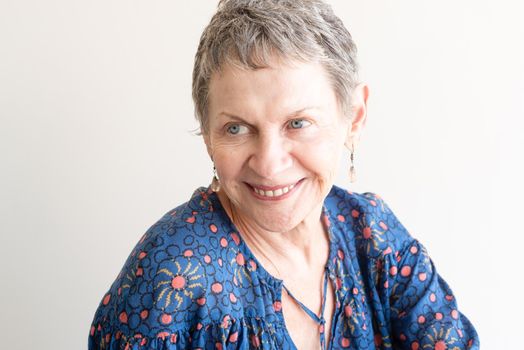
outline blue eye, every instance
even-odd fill
[[[238,124],[232,124],[227,127],[227,131],[228,133],[233,135],[242,134],[249,130],[246,128],[248,127]]]
[[[291,121],[290,122],[289,124],[292,129],[300,129],[308,126],[312,123],[308,121],[303,119],[295,119]]]

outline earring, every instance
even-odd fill
[[[349,178],[351,183],[357,182],[356,181],[356,174],[354,164],[354,145],[352,145],[352,147],[350,156],[350,160],[351,166],[350,164]]]
[[[216,169],[216,168],[213,164],[213,177],[211,185],[211,189],[213,192],[217,192],[220,191],[220,184]]]

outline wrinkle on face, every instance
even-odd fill
[[[292,65],[278,65],[256,70],[242,70],[232,67],[225,67],[211,78],[209,100],[209,130],[204,136],[208,151],[214,162],[220,178],[222,197],[228,201],[236,220],[261,231],[282,232],[293,230],[310,217],[319,218],[322,204],[333,184],[350,125],[349,119],[342,115],[337,98],[322,66],[317,63],[297,63]],[[249,185],[282,185],[300,181],[301,185],[294,195],[280,202],[265,202],[253,196]],[[289,122],[296,119],[306,120],[307,127],[297,129],[291,128]],[[228,134],[228,125],[241,125],[242,134],[234,135]]]

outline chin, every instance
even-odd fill
[[[260,213],[255,213],[251,216],[251,220],[258,226],[263,229],[270,232],[286,232],[290,231],[296,227],[305,219],[306,215],[301,214],[296,212],[289,214],[288,211],[285,215],[281,212],[276,212],[262,213],[258,212]]]

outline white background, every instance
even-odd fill
[[[5,349],[85,349],[90,323],[98,303],[118,273],[129,252],[148,227],[170,209],[187,200],[194,188],[210,183],[211,165],[200,137],[191,135],[195,127],[190,87],[193,59],[201,32],[215,9],[216,1],[139,1],[1,0],[0,5],[0,211],[0,348]],[[368,124],[355,158],[359,181],[353,186],[347,180],[348,159],[344,159],[337,184],[355,191],[371,191],[381,195],[408,229],[425,244],[441,275],[449,282],[456,295],[461,309],[474,323],[480,335],[483,349],[513,349],[521,346],[522,306],[523,163],[524,71],[524,5],[519,1],[402,1],[339,1],[332,1],[333,7],[352,33],[360,51],[361,77],[371,87]]]

